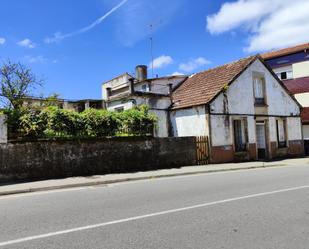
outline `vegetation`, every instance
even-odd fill
[[[36,87],[42,85],[43,81],[37,79],[37,77],[33,74],[32,70],[23,65],[19,63],[15,63],[8,61],[1,66],[0,71],[0,99],[4,104],[7,108],[16,110],[21,108],[23,103],[23,98],[24,98],[30,95],[32,90]]]
[[[50,106],[40,110],[21,108],[17,110],[13,109],[8,109],[4,111],[8,118],[9,138],[60,138],[58,137],[66,138],[98,137],[115,136],[141,136],[152,135],[154,126],[157,120],[155,116],[150,113],[147,106],[142,106],[118,113],[105,110],[88,109],[81,113],[70,110],[62,109],[56,106]]]

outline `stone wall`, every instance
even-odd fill
[[[139,138],[127,137],[125,138],[115,138],[78,140],[48,141],[18,142],[12,142],[5,144],[0,144],[0,176],[23,179],[43,179],[73,176],[131,172],[187,166],[196,164],[196,142],[195,137],[175,138]]]
[[[7,141],[7,130],[6,117],[5,115],[1,115],[0,113],[0,144],[2,143],[6,143]]]

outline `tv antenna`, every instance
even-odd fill
[[[150,49],[151,59],[151,63],[152,79],[154,76],[154,64],[153,49],[153,24],[150,24],[149,29],[150,27]]]
[[[159,26],[162,22],[162,20],[161,19],[156,22],[154,22],[149,25],[150,31],[150,49],[151,61],[151,65],[152,79],[154,76],[154,62],[153,47],[154,47],[153,45],[154,41],[153,36],[154,27],[157,26]]]

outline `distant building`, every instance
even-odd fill
[[[305,139],[309,139],[309,43],[305,43],[297,46],[292,47],[270,52],[263,54],[262,57],[265,61],[273,70],[282,81],[289,90],[303,107],[302,114],[303,131],[303,135]]]
[[[101,109],[105,106],[103,106],[103,101],[101,100],[90,99],[78,100],[69,100],[57,98],[57,99],[44,98],[36,97],[29,97],[31,96],[23,98],[23,106],[33,108],[39,108],[37,109],[43,108],[50,105],[58,106],[60,108],[77,111],[77,112],[81,112],[90,108],[97,109]]]

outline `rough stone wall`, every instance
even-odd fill
[[[25,142],[19,142],[4,144],[0,144],[0,174],[8,177],[26,179],[24,178],[41,179],[87,175],[143,171],[193,165],[196,164],[196,144],[194,136],[184,138],[117,138],[73,141],[47,141]]]
[[[3,143],[7,143],[7,130],[6,117],[5,115],[1,115],[0,113],[0,144]]]

